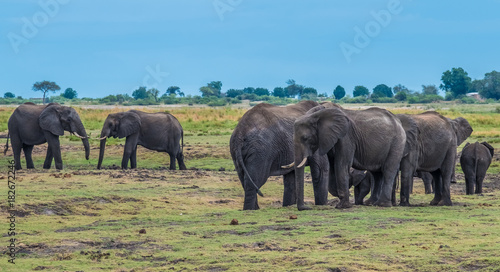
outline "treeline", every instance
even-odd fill
[[[46,100],[46,95],[50,92],[55,92],[61,89],[55,82],[45,81],[34,83],[32,90],[43,92],[43,99],[23,99],[10,92],[4,92],[4,98],[0,98],[0,104],[17,104],[29,101],[41,103],[42,101],[64,103],[70,101],[74,104],[99,104],[146,105],[169,104],[206,104],[210,106],[222,106],[239,103],[243,100],[258,101],[265,101],[272,104],[283,105],[296,102],[296,100],[313,100],[317,101],[332,100],[341,103],[387,103],[406,102],[411,104],[418,103],[429,103],[443,101],[456,101],[460,103],[467,103],[494,102],[500,99],[500,73],[495,71],[485,74],[483,79],[472,80],[464,69],[459,67],[443,72],[439,88],[434,85],[423,85],[421,90],[411,90],[400,84],[390,87],[385,84],[379,84],[371,90],[361,85],[355,86],[352,92],[352,96],[346,94],[345,89],[339,85],[334,88],[332,92],[319,92],[314,88],[298,84],[292,79],[286,81],[286,86],[276,87],[272,90],[260,87],[248,87],[240,89],[229,89],[222,92],[222,81],[212,81],[199,88],[200,95],[187,95],[177,86],[170,86],[163,92],[155,88],[140,87],[133,91],[131,95],[127,94],[109,95],[102,98],[79,98],[76,90],[68,88],[58,96],[52,96]],[[445,92],[445,96],[438,95],[440,89]],[[470,93],[478,93],[472,97]]]

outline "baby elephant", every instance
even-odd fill
[[[460,160],[461,166],[465,176],[466,188],[466,195],[478,194],[482,194],[482,184],[488,168],[491,163],[494,152],[494,148],[489,144],[485,142],[481,143],[477,142],[472,144],[468,143],[464,146]],[[474,191],[474,185],[476,185],[475,192]]]

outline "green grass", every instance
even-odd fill
[[[483,196],[466,196],[463,179],[452,185],[452,207],[433,207],[428,205],[433,196],[423,194],[423,183],[417,179],[411,201],[414,206],[385,208],[357,206],[340,211],[332,206],[312,206],[314,210],[298,212],[295,207],[281,207],[283,184],[281,177],[271,177],[262,188],[265,197],[259,198],[260,211],[243,211],[243,191],[234,169],[228,146],[230,133],[245,110],[221,109],[172,109],[190,135],[186,135],[184,149],[187,167],[197,170],[179,171],[165,170],[169,162],[168,154],[138,148],[138,170],[96,170],[99,140],[91,140],[91,158],[86,162],[81,141],[73,136],[61,136],[65,170],[41,170],[45,154],[45,145],[35,150],[35,170],[22,170],[17,173],[16,208],[20,213],[16,219],[18,253],[15,266],[8,264],[6,256],[0,271],[118,271],[306,271],[497,271],[500,267],[500,191],[492,183],[499,179],[500,161],[494,161],[488,172],[487,187]],[[473,105],[471,110],[451,111],[442,106],[439,111],[451,118],[466,116],[475,131],[469,141],[488,139],[500,151],[497,114],[483,111],[482,105]],[[89,132],[97,136],[107,114],[116,110],[78,110]],[[124,140],[112,139],[108,142],[103,166],[121,165]],[[313,201],[312,183],[305,183],[306,201],[310,206]],[[0,225],[7,229],[7,209],[3,204],[0,210]],[[0,110],[0,124],[6,124],[9,108]],[[0,164],[0,179],[6,181],[7,169],[5,164]],[[0,192],[6,204],[7,186],[3,181]],[[9,237],[2,237],[0,241],[6,248]],[[404,111],[415,113],[422,110],[409,108]],[[233,219],[238,219],[239,225],[229,225]],[[290,215],[297,215],[297,219],[290,219]],[[10,152],[5,159],[12,158]]]

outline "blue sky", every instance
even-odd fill
[[[163,94],[170,85],[179,86],[185,94],[200,95],[199,88],[211,81],[222,81],[222,92],[230,88],[263,87],[271,90],[275,87],[285,87],[287,79],[293,79],[299,84],[315,88],[321,93],[331,94],[337,85],[343,86],[350,95],[355,85],[364,85],[371,90],[380,83],[390,86],[401,84],[420,92],[422,83],[439,85],[442,73],[453,67],[463,67],[473,79],[483,78],[484,74],[500,68],[500,15],[500,0],[469,1],[391,0],[376,1],[276,0],[163,0],[138,1],[116,0],[99,1],[91,0],[2,0],[0,14],[0,94],[9,91],[24,97],[42,97],[31,90],[34,82],[45,80],[55,81],[63,89],[70,87],[78,91],[79,97],[103,97],[109,94],[130,93],[140,86],[157,87]]]

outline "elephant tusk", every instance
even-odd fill
[[[295,164],[295,162],[291,162],[293,163],[287,165],[281,166],[281,168],[286,169],[292,168]]]
[[[299,168],[300,168],[304,166],[307,161],[307,157],[304,157],[304,158],[301,163],[296,167]]]
[[[97,140],[103,140],[107,138],[107,136],[102,136],[104,137],[97,138]]]
[[[85,139],[89,137],[84,137],[79,135],[77,132],[73,132],[74,135],[82,139]]]

